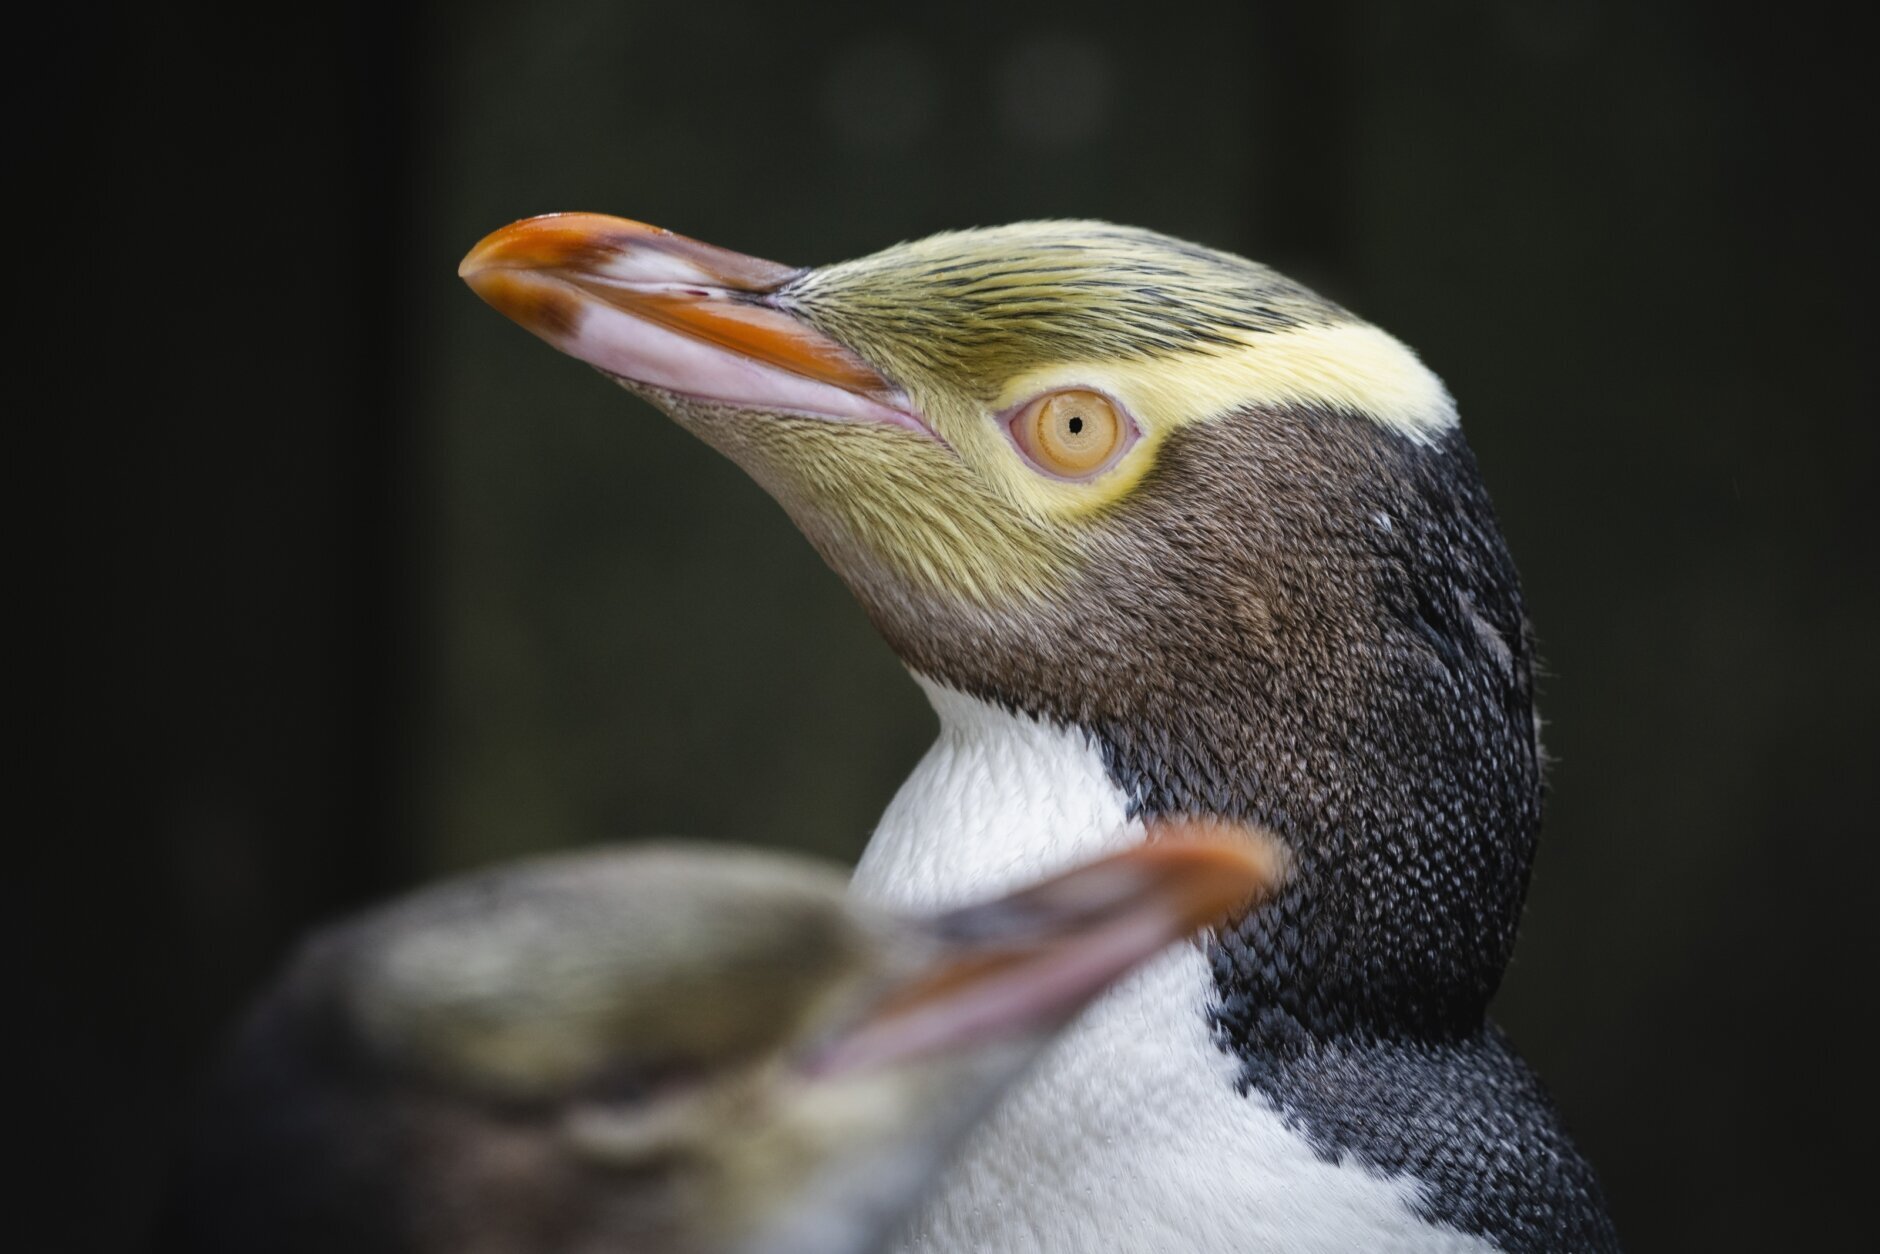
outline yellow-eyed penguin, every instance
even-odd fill
[[[842,869],[802,857],[670,843],[554,857],[459,877],[327,930],[309,941],[246,1022],[215,1084],[161,1248],[208,1254],[871,1254],[924,1192],[956,1142],[1058,1029],[1123,972],[1272,887],[1284,856],[1258,838],[1171,839],[1094,862],[1006,896],[926,917],[899,917],[848,902]]]
[[[1402,343],[1263,265],[1147,231],[1094,222],[1037,222],[939,235],[838,265],[801,269],[759,260],[623,219],[572,213],[519,222],[484,239],[460,269],[479,296],[558,348],[600,369],[733,459],[774,496],[850,587],[933,701],[942,732],[881,819],[855,878],[864,898],[910,906],[954,902],[1140,839],[1143,822],[1176,814],[1260,823],[1288,844],[1296,872],[1280,894],[1204,953],[1171,955],[1105,999],[970,1146],[919,1224],[916,1248],[1067,1254],[1098,1251],[1609,1250],[1617,1244],[1598,1186],[1538,1082],[1485,1014],[1511,952],[1540,820],[1542,763],[1532,698],[1531,647],[1517,578],[1446,388]]]

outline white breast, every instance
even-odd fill
[[[1235,1063],[1210,1041],[1205,1014],[1215,990],[1203,954],[1191,945],[1167,953],[1094,1006],[974,1137],[909,1233],[906,1250],[1006,1254],[1248,1254],[1252,1251],[1487,1251],[1481,1240],[1427,1224],[1412,1211],[1417,1183],[1319,1160],[1260,1095],[1238,1096],[1232,1087]],[[866,900],[895,906],[929,908],[982,898],[1143,838],[1085,734],[1045,725],[923,681],[941,720],[941,736],[890,804],[858,866],[853,890]]]

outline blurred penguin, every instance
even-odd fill
[[[799,857],[699,845],[650,845],[531,861],[445,882],[313,936],[252,1011],[214,1082],[159,1241],[163,1249],[215,1254],[633,1254],[866,1254],[885,1245],[960,1140],[1016,1076],[1091,999],[1151,956],[1268,893],[1281,872],[1277,846],[1247,834],[1162,840],[1089,864],[1007,896],[920,919],[874,913],[847,900],[843,870]]]

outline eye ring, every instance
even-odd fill
[[[1140,436],[1139,428],[1126,409],[1105,393],[1090,388],[1072,387],[1048,391],[1015,408],[1004,420],[1010,439],[1035,469],[1049,477],[1077,483],[1094,479],[1115,465]]]

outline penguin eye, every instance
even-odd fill
[[[1009,422],[1014,442],[1037,469],[1064,479],[1087,479],[1106,469],[1137,439],[1137,429],[1126,413],[1106,395],[1086,389],[1068,389],[1041,395],[1020,408]]]

